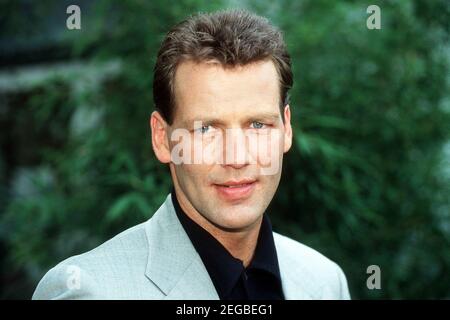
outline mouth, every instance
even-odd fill
[[[252,193],[255,188],[257,181],[252,179],[247,179],[243,180],[238,180],[240,181],[235,180],[213,185],[219,194],[224,200],[231,201],[243,200],[251,196]]]

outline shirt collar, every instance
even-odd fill
[[[178,218],[196,250],[200,256],[220,297],[228,295],[236,284],[244,269],[242,261],[232,256],[220,242],[204,229],[187,216],[181,208],[177,199],[174,188],[172,188],[171,195],[173,204]],[[258,269],[269,273],[275,277],[281,284],[281,279],[276,251],[273,236],[271,223],[267,215],[264,214],[253,259],[247,269]]]

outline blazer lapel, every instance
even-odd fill
[[[145,276],[151,281],[166,295],[165,299],[219,299],[214,286],[204,265],[177,217],[171,199],[170,193],[163,204],[146,224],[145,229],[149,246],[149,252]]]

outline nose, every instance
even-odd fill
[[[247,166],[250,162],[248,151],[248,142],[245,135],[243,130],[239,128],[232,128],[226,130],[224,142],[224,153],[223,157],[224,161],[223,165],[237,169]]]

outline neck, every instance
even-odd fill
[[[221,243],[232,256],[242,261],[244,266],[247,267],[250,263],[253,257],[257,242],[262,221],[262,216],[253,224],[243,229],[235,230],[225,229],[212,223],[200,214],[190,203],[177,184],[175,183],[174,185],[177,198],[181,208],[188,217],[212,235],[215,239]]]

